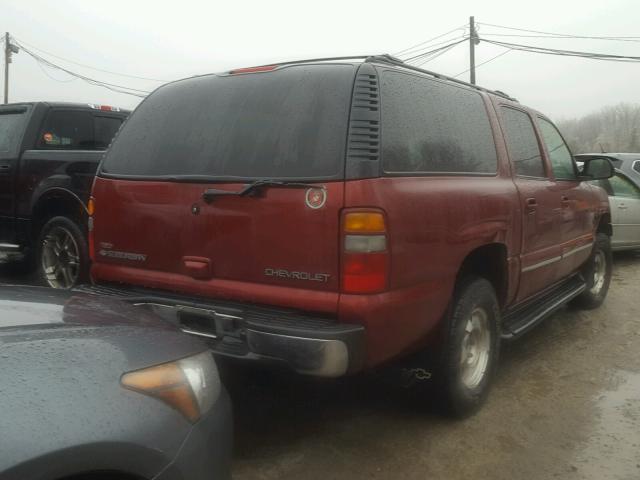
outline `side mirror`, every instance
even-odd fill
[[[593,158],[588,158],[583,160],[584,164],[580,176],[580,180],[586,181],[597,180],[602,180],[610,178],[616,173],[613,165],[609,159],[604,157],[595,157]]]

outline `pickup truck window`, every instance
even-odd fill
[[[94,119],[95,123],[94,130],[94,149],[106,149],[109,145],[123,122],[122,118],[102,116],[96,116]]]
[[[527,113],[508,107],[502,107],[502,115],[504,122],[505,133],[507,145],[511,159],[514,164],[517,175],[532,177],[546,177],[545,170],[540,150],[531,119]]]
[[[23,131],[23,127],[26,120],[26,114],[22,112],[9,111],[8,113],[0,112],[0,153],[7,153],[12,152],[17,149]]]
[[[554,175],[557,180],[576,180],[576,174],[572,157],[570,151],[555,126],[543,118],[539,118],[539,124],[543,139],[548,151]]]
[[[44,126],[40,134],[38,144],[38,148],[45,149],[94,149],[93,115],[90,112],[81,110],[57,110],[55,109],[50,111],[46,118]]]
[[[497,169],[497,156],[490,124],[482,98],[477,92],[416,75],[385,70],[382,76],[382,110],[383,160],[385,172],[495,173]]]

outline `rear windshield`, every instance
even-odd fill
[[[25,123],[27,120],[27,110],[25,107],[4,110],[0,109],[0,154],[9,154],[17,151],[24,132]]]
[[[139,106],[118,135],[104,161],[101,171],[105,174],[149,177],[178,176],[201,176],[256,178],[309,178],[342,176],[350,100],[355,70],[354,65],[297,65],[269,72],[223,76],[210,75],[181,81],[162,87]]]
[[[104,116],[96,116],[91,110],[69,109],[51,109],[47,116],[37,144],[39,149],[93,150],[103,150],[107,148],[115,134],[124,120],[122,117]]]

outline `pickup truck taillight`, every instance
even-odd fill
[[[95,250],[93,224],[94,220],[93,216],[95,212],[95,200],[91,196],[87,204],[87,209],[88,219],[87,221],[88,239],[89,257],[91,261],[95,261]]]
[[[342,291],[346,293],[375,293],[385,290],[387,286],[389,262],[386,222],[382,212],[371,210],[348,210],[343,213],[342,224]]]

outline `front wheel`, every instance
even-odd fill
[[[592,309],[599,307],[605,300],[610,285],[612,274],[612,255],[610,241],[610,237],[602,232],[596,235],[596,239],[592,253],[582,269],[582,274],[585,280],[586,285],[586,289],[576,298],[574,303],[581,308]]]
[[[487,279],[476,277],[468,277],[461,281],[456,290],[451,309],[445,324],[446,332],[439,365],[434,374],[434,379],[442,405],[446,413],[456,417],[464,417],[473,413],[480,407],[486,398],[498,363],[500,340],[500,310],[493,286]]]
[[[42,229],[38,245],[39,269],[39,275],[42,283],[53,288],[62,289],[68,289],[88,279],[89,265],[88,249],[84,234],[78,225],[67,217],[58,216],[49,220]]]

